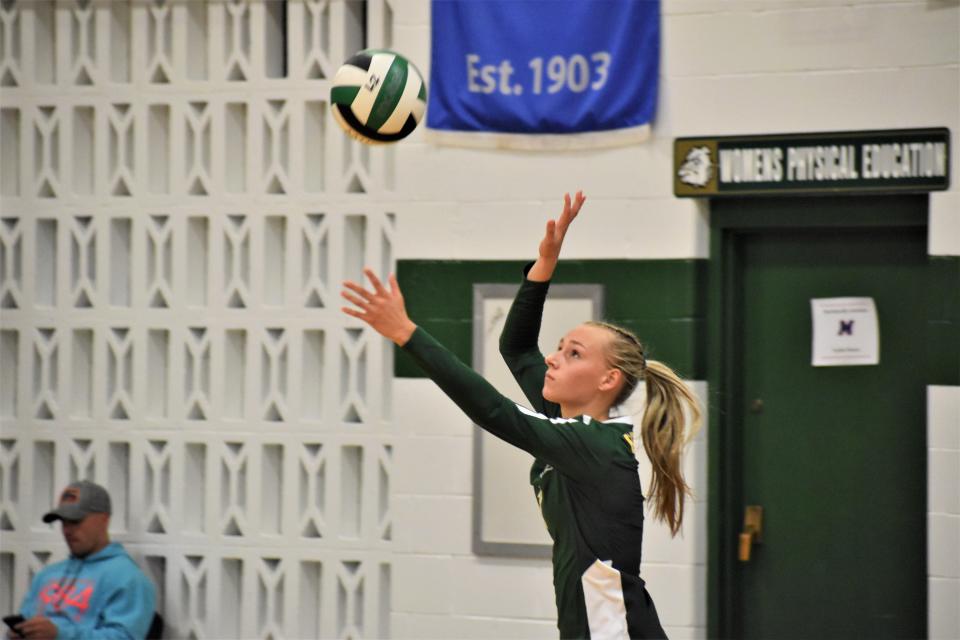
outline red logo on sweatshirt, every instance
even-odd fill
[[[39,591],[39,598],[42,604],[38,613],[60,613],[80,622],[89,607],[90,600],[94,590],[94,584],[88,580],[69,580],[65,581],[61,578],[55,578],[48,583]]]

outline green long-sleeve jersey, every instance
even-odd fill
[[[564,638],[615,638],[664,637],[654,606],[639,575],[644,501],[633,449],[633,425],[629,417],[599,422],[588,416],[560,417],[559,406],[544,400],[541,393],[546,365],[536,343],[548,284],[524,281],[509,313],[501,342],[501,352],[533,408],[516,405],[419,327],[404,347],[426,373],[476,424],[503,440],[535,456],[530,479],[553,542],[553,570],[560,636]]]

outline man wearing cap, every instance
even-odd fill
[[[14,627],[24,638],[55,638],[59,640],[90,639],[141,639],[145,637],[154,614],[155,596],[153,585],[119,543],[110,543],[108,528],[111,511],[110,496],[103,487],[88,481],[78,481],[64,488],[56,508],[43,516],[43,522],[61,521],[62,532],[71,557],[45,568],[36,575],[19,611],[26,620]]]

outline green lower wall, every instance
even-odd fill
[[[926,338],[926,353],[930,385],[960,386],[960,257],[947,257],[931,256],[928,268],[929,272],[927,306],[929,311],[928,322],[928,332]]]
[[[647,346],[651,358],[666,362],[685,378],[705,379],[705,284],[707,260],[584,260],[561,262],[552,281],[559,284],[599,283],[604,285],[604,319],[634,331]],[[520,283],[522,276],[523,261],[459,261],[403,260],[397,264],[397,275],[411,318],[469,364],[472,359],[473,284],[481,283]],[[421,372],[409,357],[398,349],[395,360],[395,375],[399,377],[422,377]]]

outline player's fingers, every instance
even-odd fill
[[[365,300],[369,301],[374,297],[372,293],[367,290],[361,285],[355,282],[347,280],[349,281],[344,281],[343,286],[361,297]]]
[[[377,277],[371,269],[365,267],[364,273],[370,281],[374,289],[375,293],[379,295],[383,295],[387,293],[387,292],[379,278]]]
[[[578,191],[576,195],[572,209],[572,215],[575,216],[578,214],[586,198],[583,196],[582,191]]]
[[[348,301],[360,308],[366,310],[367,306],[366,301],[359,298],[353,295],[346,291],[341,291],[341,296]]]
[[[388,278],[391,291],[392,295],[402,295],[396,275],[394,273],[390,273]]]
[[[361,312],[355,309],[347,307],[341,307],[341,310],[346,314],[357,318],[364,319],[364,314]]]

